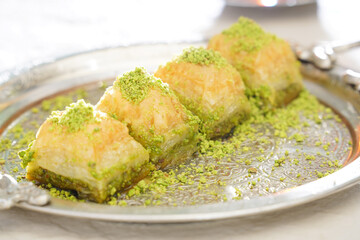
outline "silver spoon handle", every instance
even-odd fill
[[[334,67],[336,59],[336,53],[343,51],[346,51],[350,49],[355,47],[360,46],[360,40],[355,41],[334,41],[324,42],[311,47],[312,48],[303,48],[297,44],[293,46],[294,51],[297,57],[300,61],[312,63],[312,64],[320,69],[324,70],[328,70]]]
[[[360,46],[360,40],[356,40],[358,41],[334,41],[329,43],[335,52],[340,52],[350,50],[351,48],[358,47]]]
[[[31,182],[17,183],[15,179],[9,175],[0,173],[0,210],[10,208],[20,202],[27,202],[28,204],[41,206],[46,204],[50,201],[50,197],[47,192],[37,187]]]

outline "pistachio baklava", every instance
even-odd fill
[[[224,58],[218,53],[212,50],[208,50],[201,47],[199,48],[190,47],[184,50],[183,53],[164,65],[160,67],[154,75],[169,84],[186,108],[190,110],[202,120],[202,129],[208,137],[212,138],[222,136],[230,132],[232,128],[246,118],[250,110],[248,100],[245,95],[245,87],[240,75],[234,67]]]
[[[146,72],[145,68],[136,68],[136,69],[117,77],[112,86],[108,88],[96,106],[96,109],[107,113],[114,118],[128,126],[130,134],[136,140],[142,144],[150,152],[150,160],[158,168],[164,168],[182,161],[190,156],[197,150],[198,136],[198,129],[199,119],[183,106],[168,85],[162,82],[161,80]]]
[[[299,69],[300,65],[290,47],[286,41],[272,34],[265,31],[256,23],[248,18],[240,17],[238,21],[221,33],[211,38],[207,48],[218,51],[223,56],[238,70],[242,77],[246,86],[252,91],[257,92],[262,91],[262,94],[266,101],[273,106],[281,106],[285,105],[297,96],[303,88],[302,78]]]
[[[44,184],[50,184],[55,187],[77,191],[79,197],[87,199],[101,203],[116,192],[122,190],[138,181],[147,175],[154,167],[149,161],[149,155],[146,149],[129,135],[127,127],[122,123],[110,117],[106,114],[96,110],[91,105],[81,100],[72,104],[63,111],[54,111],[50,116],[41,126],[37,133],[36,139],[32,142],[27,150],[22,151],[18,154],[22,160],[22,166],[26,168],[27,173],[26,178]]]

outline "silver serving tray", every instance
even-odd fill
[[[197,204],[193,206],[187,205],[175,207],[169,206],[129,206],[125,207],[104,205],[92,203],[82,203],[63,200],[56,198],[51,198],[50,204],[43,206],[37,206],[27,198],[21,198],[19,192],[14,201],[15,206],[40,212],[73,217],[129,222],[185,222],[221,219],[258,214],[291,207],[319,199],[349,187],[357,183],[360,179],[359,138],[360,122],[359,118],[360,106],[360,95],[342,81],[343,69],[337,68],[327,72],[323,72],[305,64],[302,68],[307,89],[325,104],[329,106],[341,116],[346,126],[343,131],[353,143],[351,151],[342,162],[345,166],[338,171],[323,178],[296,187],[292,187],[264,196],[255,196],[248,199],[233,201]],[[170,60],[191,44],[182,43],[180,44],[165,44],[143,45],[103,49],[74,55],[36,65],[27,66],[0,74],[0,135],[4,132],[21,114],[43,99],[75,87],[89,84],[103,80],[114,79],[117,74],[133,69],[138,66],[142,66],[151,71],[156,70],[158,66]],[[0,194],[0,207],[2,202],[6,196]],[[190,45],[204,45],[200,43]]]

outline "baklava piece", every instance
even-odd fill
[[[129,135],[127,127],[122,123],[99,111],[95,111],[92,105],[80,100],[67,107],[65,111],[55,111],[42,125],[37,133],[36,140],[30,145],[28,149],[19,153],[27,172],[26,178],[43,184],[47,184],[64,189],[76,190],[80,197],[101,203],[116,192],[125,188],[135,183],[147,175],[153,166],[149,161],[149,155],[146,149]]]
[[[218,53],[212,50],[208,50],[201,47],[199,48],[190,47],[184,50],[182,54],[158,69],[155,75],[170,85],[185,107],[191,111],[201,119],[203,124],[203,131],[211,138],[222,136],[230,132],[231,129],[245,118],[249,112],[249,104],[244,92],[245,92],[244,84],[240,75],[235,68],[231,65]]]
[[[238,21],[229,28],[225,30],[220,34],[216,35],[209,41],[208,48],[219,52],[238,70],[242,77],[246,86],[253,91],[263,90],[269,94],[262,94],[266,96],[268,102],[273,106],[281,106],[285,105],[298,96],[303,87],[301,74],[299,68],[300,65],[290,47],[288,43],[272,34],[266,32],[257,24],[253,21],[242,16]]]
[[[165,84],[159,79],[147,73],[145,69],[141,68],[137,68],[133,71],[128,72],[121,76],[117,77],[112,86],[108,88],[96,106],[96,109],[107,113],[114,118],[122,122],[128,126],[130,134],[148,150],[150,154],[150,160],[159,168],[164,168],[182,161],[189,157],[197,150],[198,136],[198,125],[199,119],[183,106],[175,95],[169,88],[167,84]]]

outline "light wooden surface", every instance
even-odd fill
[[[208,38],[230,25],[241,15],[253,18],[268,30],[273,32],[286,39],[306,45],[322,40],[343,39],[359,39],[360,2],[354,1],[319,0],[319,4],[287,9],[247,9],[228,7],[220,0],[176,1],[157,0],[151,1],[91,1],[69,0],[60,1],[50,0],[0,0],[0,71],[11,68],[15,68],[31,61],[36,61],[101,47],[147,42],[157,42],[192,41]],[[354,187],[321,200],[295,208],[269,214],[252,217],[200,223],[176,224],[130,224],[76,219],[48,215],[17,209],[13,209],[0,212],[0,239],[152,239],[360,239],[360,184]],[[360,49],[339,55],[339,63],[354,69],[360,71]]]

